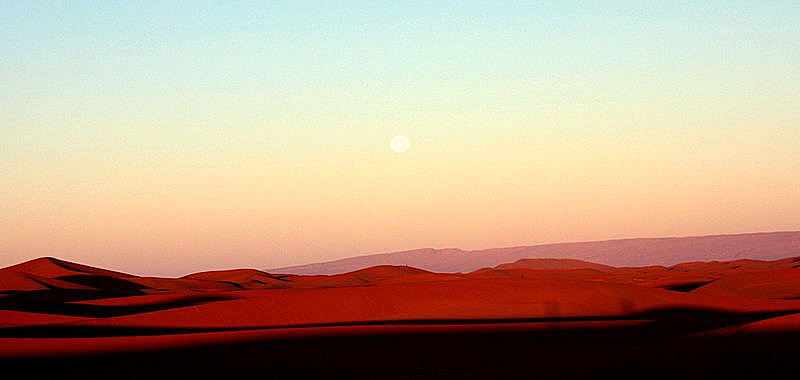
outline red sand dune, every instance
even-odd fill
[[[232,284],[237,287],[250,289],[255,288],[284,288],[288,287],[285,280],[271,275],[265,272],[253,269],[238,269],[234,270],[211,271],[192,274],[182,277],[184,279],[191,279],[220,282],[225,283]]]
[[[43,257],[1,269],[3,271],[12,271],[49,278],[56,278],[65,276],[84,275],[96,275],[113,277],[118,278],[130,278],[135,276],[127,274],[69,262],[50,257]]]
[[[253,352],[254,356],[267,349],[272,357],[280,357],[276,368],[303,368],[301,362],[279,349],[284,344],[301,345],[306,352],[317,352],[314,361],[325,362],[329,356],[350,363],[348,357],[366,349],[360,341],[366,333],[373,343],[400,356],[412,355],[399,347],[407,345],[412,352],[426,352],[415,339],[447,346],[446,352],[468,357],[468,361],[490,366],[521,358],[503,348],[507,344],[516,345],[514,350],[534,349],[530,342],[551,342],[534,350],[543,359],[554,346],[568,355],[583,355],[564,343],[574,339],[589,342],[583,349],[617,352],[621,358],[631,354],[618,341],[648,343],[642,350],[653,353],[653,361],[666,338],[682,348],[700,346],[681,339],[717,339],[721,337],[768,333],[779,337],[800,330],[800,257],[768,261],[692,262],[670,266],[616,267],[571,259],[525,259],[463,274],[437,273],[406,266],[381,265],[336,275],[273,274],[252,269],[201,272],[176,279],[135,276],[44,257],[0,270],[0,359],[47,356],[145,352],[186,348],[185,356],[199,348],[233,344],[248,352],[252,344],[271,346]],[[485,342],[527,335],[531,340],[490,346],[506,355],[473,357],[473,351],[463,351],[463,340],[480,333]],[[342,349],[323,353],[309,339],[333,339]],[[424,357],[416,357],[423,367],[450,372],[459,365],[430,363]],[[237,360],[225,353],[204,360]],[[588,366],[608,366],[584,355]],[[548,341],[555,334],[564,334],[565,340]],[[353,362],[345,369],[362,373]],[[381,350],[369,349],[370,355],[378,355]],[[388,360],[380,355],[371,360]],[[392,362],[381,362],[394,369]]]
[[[588,269],[601,272],[610,272],[615,270],[616,268],[610,266],[588,262],[587,261],[572,259],[521,259],[512,263],[498,265],[496,268],[505,270],[510,269],[552,270],[565,270]]]
[[[4,291],[21,291],[44,290],[55,288],[68,289],[89,289],[89,287],[65,281],[49,278],[12,270],[2,270],[0,273],[0,288]]]
[[[722,277],[693,291],[693,293],[699,294],[723,296],[735,296],[758,297],[780,299],[800,299],[800,269],[776,269],[778,270],[759,271],[731,274]]]
[[[65,315],[36,313],[10,310],[0,310],[0,328],[9,327],[30,326],[48,324],[69,323],[86,319],[82,317],[69,316]]]
[[[197,292],[202,291],[209,291],[213,292],[220,291],[234,291],[242,288],[239,284],[233,281],[221,281],[190,278],[180,278],[176,279],[149,277],[141,277],[137,278],[126,279],[130,282],[143,286],[142,292],[147,293],[154,293],[178,291],[193,291]]]
[[[407,282],[434,281],[463,278],[462,276],[447,274],[434,273],[419,269],[406,266],[399,266],[382,265],[337,275],[322,275],[308,276],[286,275],[283,278],[289,282],[289,287],[294,288],[319,288],[372,285],[378,283]]]
[[[17,291],[44,290],[55,288],[66,289],[87,289],[92,288],[74,282],[61,280],[66,277],[77,276],[106,276],[116,278],[128,278],[133,276],[122,273],[110,271],[51,258],[40,258],[30,261],[0,269],[0,291],[19,290]]]
[[[247,298],[214,302],[194,306],[93,320],[79,323],[93,325],[181,327],[223,327],[227,328],[264,327],[386,321],[461,319],[620,317],[661,308],[707,308],[737,312],[758,312],[800,310],[800,300],[779,300],[739,297],[735,303],[725,298],[672,292],[664,290],[619,284],[572,280],[531,280],[522,281],[503,279],[491,281],[465,279],[461,281],[421,282],[373,286],[271,291],[248,291]]]

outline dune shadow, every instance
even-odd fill
[[[796,313],[800,311],[753,312],[743,313],[701,308],[661,308],[631,313],[627,315],[576,317],[551,316],[528,318],[424,319],[361,321],[254,326],[239,328],[210,327],[206,328],[185,328],[117,326],[82,326],[66,324],[56,324],[0,328],[0,337],[11,338],[64,338],[130,336],[143,336],[202,333],[209,332],[287,329],[323,327],[376,326],[427,326],[553,323],[550,327],[562,334],[572,331],[581,331],[580,327],[555,328],[558,322],[575,322],[645,320],[646,323],[631,326],[603,328],[609,331],[635,331],[627,338],[642,337],[652,338],[657,336],[666,337],[684,335],[702,331],[737,325]],[[103,317],[141,313],[195,305],[201,303],[230,299],[218,296],[198,296],[190,299],[154,304],[131,306],[107,306],[72,304],[60,304],[72,315]],[[8,306],[0,303],[0,309]]]
[[[714,282],[715,280],[709,281],[702,281],[686,283],[662,287],[662,289],[681,292],[689,292],[708,284]]]
[[[101,318],[135,314],[191,306],[203,303],[233,299],[232,297],[217,295],[199,295],[172,301],[138,305],[99,305],[71,303],[75,301],[101,299],[122,296],[117,292],[111,292],[99,290],[67,289],[55,289],[20,292],[9,294],[0,298],[0,310],[7,310],[60,315]],[[138,294],[129,294],[125,295],[140,295]]]
[[[149,287],[133,282],[118,278],[109,276],[93,275],[72,275],[57,277],[57,280],[69,282],[76,284],[85,286],[100,290],[131,294],[141,294],[141,290],[145,289],[149,289]]]
[[[513,330],[438,331],[401,333],[380,332],[349,335],[334,334],[309,337],[250,340],[131,352],[55,357],[42,358],[0,359],[5,374],[37,377],[95,378],[109,376],[115,378],[244,378],[268,375],[272,377],[403,378],[593,378],[597,379],[641,377],[652,378],[792,378],[796,366],[795,345],[800,333],[794,332],[713,337],[673,336],[666,331],[644,326],[621,326],[598,329],[581,328],[542,330],[521,329]],[[684,310],[669,315],[688,316]]]

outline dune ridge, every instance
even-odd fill
[[[200,272],[177,278],[141,277],[46,257],[0,269],[0,363],[7,368],[22,368],[19,376],[70,374],[79,369],[89,376],[119,374],[109,355],[130,368],[132,377],[142,377],[139,363],[148,362],[155,368],[172,368],[182,376],[190,372],[198,377],[230,375],[213,369],[198,372],[193,363],[201,361],[252,376],[258,374],[267,359],[271,370],[286,376],[319,376],[308,362],[340,373],[379,378],[383,371],[408,375],[402,367],[396,367],[391,356],[438,373],[486,368],[515,373],[532,362],[540,375],[542,365],[553,366],[547,353],[556,352],[585,361],[581,366],[560,366],[547,377],[559,377],[577,368],[607,369],[631,361],[662,366],[664,341],[680,352],[707,344],[716,355],[705,360],[730,365],[744,348],[769,352],[768,358],[783,357],[769,350],[774,344],[790,344],[800,331],[800,256],[773,260],[696,261],[666,266],[618,267],[574,259],[521,259],[464,273],[441,273],[402,265],[379,265],[335,275],[307,275],[267,272],[248,268]],[[756,340],[745,347],[719,342],[729,338]],[[465,350],[475,344],[499,355],[474,355],[482,349]],[[365,367],[360,358],[369,351],[373,367]],[[645,352],[649,357],[644,363],[630,352]],[[41,359],[58,365],[29,367]],[[778,369],[795,362],[793,357],[779,363]],[[305,354],[293,357],[287,345]],[[58,360],[79,355],[83,361]],[[323,350],[326,341],[338,349]],[[586,349],[606,359],[597,361]],[[439,346],[443,349],[432,351],[420,347]],[[707,351],[691,351],[703,358]],[[145,375],[159,377],[165,374],[149,372]],[[446,361],[430,361],[431,355]]]

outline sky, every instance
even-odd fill
[[[800,229],[800,9],[798,1],[436,1],[104,2],[0,1],[0,267],[46,255],[146,275],[181,275],[201,270],[241,267],[270,268],[366,254],[427,247],[469,249],[616,238],[695,235]],[[411,148],[401,155],[389,149],[389,140],[398,132],[411,138]]]

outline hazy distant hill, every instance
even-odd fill
[[[272,273],[317,274],[338,274],[378,265],[405,265],[437,272],[468,272],[487,267],[492,267],[526,258],[564,258],[584,260],[596,263],[620,267],[629,266],[668,265],[696,261],[750,259],[769,260],[795,256],[800,256],[800,231],[788,232],[759,233],[671,238],[649,238],[570,243],[563,243],[469,251],[458,249],[437,249],[427,248],[407,251],[360,256],[326,262],[271,269],[267,270]]]

